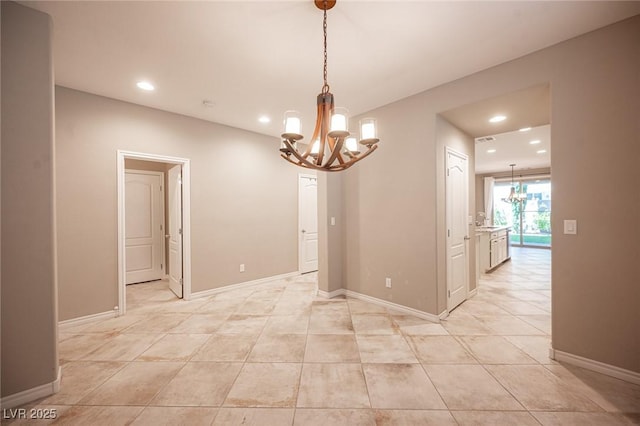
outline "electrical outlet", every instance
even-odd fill
[[[239,269],[240,272],[245,272],[245,264],[240,264]]]
[[[391,278],[386,278],[385,283],[386,288],[392,288],[392,285]]]

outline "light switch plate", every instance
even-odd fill
[[[564,234],[577,234],[577,221],[575,220],[564,220]]]
[[[335,226],[336,222],[335,217],[331,217],[330,222],[332,226]]]

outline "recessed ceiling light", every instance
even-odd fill
[[[271,120],[268,116],[264,115],[263,115],[258,118],[258,121],[263,124],[270,123]]]
[[[498,115],[491,117],[489,120],[489,122],[494,123],[502,122],[502,121],[506,120],[507,117],[503,115]]]
[[[151,91],[155,90],[155,88],[153,84],[147,81],[140,81],[136,83],[136,86],[141,89],[147,91]]]
[[[541,141],[539,140],[531,140],[529,143],[533,145],[541,143]]]
[[[547,152],[545,149],[541,149],[543,150],[538,150],[537,153],[539,154],[543,154]]]
[[[488,148],[487,153],[495,153],[496,151],[496,149],[489,149]]]
[[[519,131],[522,132],[526,132],[531,130],[531,127],[523,127],[525,128],[520,128]]]

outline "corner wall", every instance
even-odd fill
[[[14,3],[3,1],[1,5],[2,98],[1,165],[1,249],[2,255],[1,278],[1,340],[1,393],[4,408],[53,393],[58,372],[57,343],[57,306],[54,179],[54,119],[53,70],[51,40],[51,21],[48,15]],[[21,399],[17,394],[28,392]]]

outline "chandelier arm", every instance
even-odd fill
[[[305,161],[305,163],[303,163],[299,161],[297,162],[292,160],[288,157],[283,154],[280,156],[289,162],[299,167],[302,167],[308,169],[316,169],[318,168],[314,165]]]
[[[311,168],[315,168],[315,164],[314,164],[310,162],[302,155],[295,149],[289,140],[286,139],[283,141],[293,155],[299,160],[300,164],[301,165],[305,164]],[[287,160],[291,161],[288,157]],[[294,164],[296,164],[295,161]],[[285,154],[280,154],[283,155]]]
[[[341,152],[338,152],[336,158],[337,159],[339,164],[341,165],[345,163],[345,162],[342,156]]]
[[[332,153],[327,162],[326,165],[329,166],[334,163],[336,159],[339,155],[342,148],[344,142],[344,138],[341,137],[335,138],[328,137],[329,141],[330,147],[332,147]]]
[[[378,148],[378,145],[372,145],[369,149],[358,156],[354,156],[351,160],[343,164],[324,169],[330,171],[338,171],[343,170],[363,159],[369,155]]]

